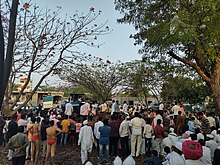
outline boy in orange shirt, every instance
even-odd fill
[[[68,132],[69,134],[70,120],[69,122],[68,117],[66,114],[65,118],[61,123],[62,128],[62,132],[60,144],[61,147],[63,142],[65,146],[67,144]]]

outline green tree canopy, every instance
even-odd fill
[[[195,70],[207,84],[207,85],[211,90],[216,101],[217,108],[220,109],[220,53],[220,28],[219,30],[220,22],[220,0],[153,0],[115,0],[116,5],[116,9],[125,15],[117,22],[133,24],[138,33],[132,36],[135,40],[135,44],[143,44],[143,49],[139,51],[146,57],[156,57],[158,58],[170,56],[174,59],[179,61]]]
[[[178,76],[174,77],[170,76],[171,77],[167,77],[167,78],[163,85],[162,89],[161,96],[164,100],[171,101],[176,100],[180,100],[183,102],[187,102],[191,104],[202,104],[204,103],[206,98],[211,95],[209,88],[208,88],[200,78],[195,78],[193,79],[188,77]]]

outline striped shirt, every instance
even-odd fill
[[[205,133],[209,133],[210,131],[210,125],[208,119],[204,117],[201,122],[201,130]]]

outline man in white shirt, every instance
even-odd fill
[[[211,150],[207,147],[205,145],[205,141],[201,139],[198,141],[202,146],[203,150],[203,155],[200,159],[200,162],[201,160],[204,164],[205,165],[212,165],[211,152]]]
[[[128,140],[129,136],[129,123],[125,117],[124,118],[124,119],[120,125],[119,129],[119,133],[121,140],[121,144],[122,152],[126,158],[130,153],[129,152],[129,146],[128,142],[129,138]]]
[[[171,110],[174,114],[174,119],[176,119],[178,115],[178,111],[180,111],[180,109],[179,104],[178,106],[176,101],[175,104],[172,108]]]
[[[111,114],[112,116],[114,112],[119,112],[119,108],[118,101],[113,100],[112,103]]]
[[[71,103],[69,101],[67,104],[66,102],[65,109],[65,113],[64,111],[65,115],[69,116],[68,117],[72,115],[73,111],[73,107]]]
[[[211,151],[211,157],[213,160],[214,156],[214,153],[218,146],[218,144],[213,140],[209,140],[205,142],[205,146],[208,147]]]
[[[112,100],[111,113],[112,116],[115,111],[116,111],[115,108],[116,101],[114,100]]]
[[[102,123],[102,118],[101,115],[98,119],[98,120],[94,125],[94,133],[97,143],[97,151],[99,155],[99,141],[100,135],[99,128],[100,126],[104,126],[103,121]]]
[[[101,108],[101,112],[104,112],[102,113],[107,112],[108,107],[106,102],[104,100],[101,105],[99,107]]]
[[[84,126],[80,129],[78,144],[79,145],[81,145],[81,160],[83,165],[88,159],[88,153],[89,155],[92,151],[93,144],[94,140],[93,133],[91,126],[88,125],[88,121],[86,119],[83,123]]]
[[[146,120],[146,125],[144,127],[144,132],[143,132],[145,139],[145,146],[148,156],[150,156],[150,151],[152,144],[152,139],[153,129],[151,125],[150,124],[150,120],[148,117]]]
[[[211,113],[207,115],[209,117],[205,117],[208,119],[210,126],[211,127],[216,127],[216,122],[214,118],[212,117],[212,113]]]
[[[162,101],[159,105],[159,110],[163,111],[164,109],[164,105]]]
[[[91,109],[90,108],[90,104],[87,102],[90,100],[87,100],[80,108],[80,115],[83,116],[83,120],[87,119],[87,117]]]
[[[162,164],[165,165],[186,165],[184,158],[181,156],[182,146],[181,146],[182,144],[178,142],[174,145],[176,146],[172,146],[172,152],[168,154],[165,158],[167,160]]]
[[[125,113],[127,113],[128,105],[126,101],[124,101],[122,111]]]
[[[135,112],[135,117],[131,120],[130,124],[131,134],[131,155],[134,156],[138,157],[140,153],[140,148],[142,140],[142,135],[145,124],[145,121],[141,119],[138,112]],[[137,150],[136,147],[136,143],[137,145]],[[136,153],[135,151],[136,148]]]

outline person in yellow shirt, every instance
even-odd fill
[[[70,120],[69,122],[68,117],[66,114],[65,118],[61,123],[62,128],[62,132],[60,144],[61,147],[63,142],[65,146],[67,143],[68,136],[70,125]]]

